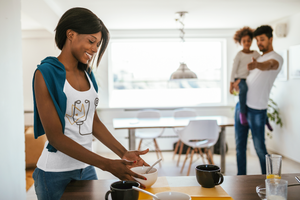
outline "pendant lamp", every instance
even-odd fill
[[[171,80],[174,79],[197,79],[197,75],[187,67],[187,65],[183,62],[181,62],[179,68],[174,72],[172,74],[170,78]],[[178,30],[180,30],[180,37],[183,43],[184,41],[185,43],[184,36],[185,34],[184,29],[184,25],[183,20],[185,16],[186,13],[189,13],[186,11],[181,11],[176,13],[177,14],[179,14],[179,18],[174,19],[179,22],[182,27]]]

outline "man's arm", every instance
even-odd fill
[[[262,71],[273,70],[277,70],[279,66],[279,64],[277,60],[273,59],[268,60],[263,62],[257,62],[256,59],[252,58],[252,62],[250,62],[247,66],[248,70],[252,70],[256,68],[262,70]]]

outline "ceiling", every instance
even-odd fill
[[[21,16],[22,30],[28,30],[45,29],[52,33],[60,17],[65,11],[73,7],[84,7],[93,11],[106,25],[109,30],[132,29],[178,29],[179,25],[175,21],[176,16],[175,13],[179,11],[188,11],[184,21],[186,29],[235,29],[245,26],[249,26],[253,28],[263,24],[269,24],[275,21],[300,12],[300,0],[21,0],[22,4]]]

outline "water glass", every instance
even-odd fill
[[[287,200],[287,191],[288,181],[286,180],[273,178],[271,179],[267,179],[265,180],[266,190],[266,194],[267,200]]]
[[[266,189],[264,184],[260,185],[259,184],[256,188],[256,191],[261,200],[266,200]]]
[[[282,157],[281,155],[271,154],[267,154],[265,155],[266,159],[266,177],[267,179],[274,178],[281,179],[281,171],[282,161]]]

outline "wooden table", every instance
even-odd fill
[[[183,127],[187,126],[190,120],[217,120],[218,125],[221,129],[220,136],[219,134],[220,141],[221,173],[225,173],[225,165],[226,143],[226,127],[230,126],[234,126],[234,119],[223,116],[199,116],[195,117],[186,117],[182,118],[166,117],[161,117],[160,120],[143,118],[145,119],[129,118],[113,118],[113,126],[115,130],[128,129],[129,146],[129,150],[135,150],[135,129],[148,128],[174,128]]]
[[[242,176],[226,176],[222,185],[223,189],[235,200],[260,200],[260,199],[256,193],[255,187],[259,185],[264,183],[266,176],[264,175],[244,175]],[[300,198],[300,183],[299,186],[294,186],[288,187],[288,200],[299,200]],[[300,176],[300,171],[299,173],[293,174],[283,174],[281,179],[288,180],[288,184],[298,184],[298,183],[295,178],[295,176]]]
[[[104,199],[105,193],[109,190],[111,182],[112,183],[118,180],[116,179],[102,179],[104,180],[86,181],[74,181],[69,184],[66,188],[61,200],[100,200]],[[257,194],[255,189],[257,185],[263,184],[266,177],[265,175],[245,175],[241,176],[225,176],[224,181],[221,186],[234,200],[260,200]],[[300,200],[300,183],[299,186],[294,186],[288,187],[288,200]],[[293,174],[283,174],[281,179],[288,180],[288,184],[295,184],[299,183],[293,178],[300,175],[300,173]]]

